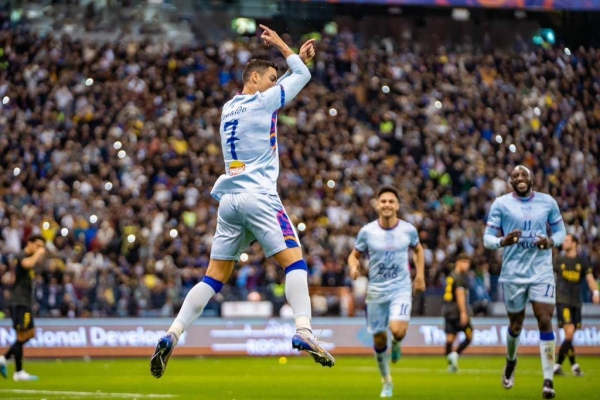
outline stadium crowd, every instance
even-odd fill
[[[472,301],[498,300],[499,255],[484,250],[482,238],[487,211],[494,198],[511,190],[507,181],[509,169],[520,162],[535,171],[535,190],[552,194],[560,205],[568,232],[580,236],[582,250],[596,268],[600,263],[600,215],[598,211],[600,143],[600,53],[594,49],[525,48],[518,52],[449,52],[442,48],[435,54],[423,54],[387,41],[374,40],[358,46],[352,34],[326,36],[318,43],[312,81],[293,103],[279,113],[278,142],[281,161],[280,193],[292,221],[297,226],[310,270],[310,285],[320,287],[351,286],[345,261],[360,227],[376,217],[372,198],[378,186],[390,183],[401,190],[401,215],[418,228],[425,251],[429,291],[441,287],[454,255],[463,250],[474,258]],[[164,43],[92,43],[72,38],[44,37],[20,28],[0,31],[0,98],[2,102],[0,116],[0,306],[4,308],[13,276],[14,258],[28,236],[39,231],[51,247],[43,269],[37,272],[34,291],[40,316],[173,316],[184,296],[205,272],[216,221],[217,202],[208,194],[215,180],[224,171],[219,134],[220,106],[241,88],[242,69],[249,58],[276,56],[253,38],[178,49]],[[226,289],[210,303],[205,315],[217,315],[219,301],[259,297],[283,304],[283,272],[254,245],[237,267]]]

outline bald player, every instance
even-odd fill
[[[514,374],[517,362],[517,351],[527,302],[531,302],[540,333],[540,349],[544,379],[542,397],[548,399],[556,397],[553,382],[555,350],[556,341],[552,328],[552,318],[555,306],[556,294],[552,260],[552,248],[560,246],[565,239],[566,233],[557,202],[550,195],[533,191],[533,175],[527,167],[519,165],[510,173],[510,183],[514,191],[496,198],[490,209],[484,236],[484,246],[489,249],[498,249],[503,248],[500,281],[503,285],[504,299],[509,320],[507,340],[507,359],[502,380],[503,385],[507,390],[514,386]]]

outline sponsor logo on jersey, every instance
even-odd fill
[[[246,165],[242,162],[238,161],[233,161],[229,166],[229,175],[232,176],[236,176],[242,174],[245,170]]]

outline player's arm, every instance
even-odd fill
[[[348,257],[348,260],[347,260],[350,271],[350,275],[353,280],[355,280],[360,276],[361,268],[360,259],[362,256],[362,252],[361,252],[355,248],[352,251]]]
[[[262,100],[269,110],[273,112],[287,104],[294,99],[303,87],[310,81],[311,75],[309,70],[299,56],[293,52],[285,42],[281,39],[277,33],[264,25],[259,25],[264,31],[261,36],[265,43],[277,47],[285,59],[291,72],[288,76],[282,79],[277,86],[268,90],[263,93]]]
[[[360,276],[361,268],[360,258],[361,258],[363,253],[367,251],[368,247],[367,242],[367,232],[364,226],[358,233],[354,247],[347,260],[350,271],[351,278],[354,280]]]
[[[551,197],[551,210],[548,218],[548,222],[550,226],[552,233],[551,237],[547,238],[543,236],[538,236],[539,239],[536,242],[537,247],[541,249],[549,249],[560,246],[563,242],[566,236],[566,231],[558,205],[556,201]]]
[[[311,61],[315,54],[314,45],[315,39],[310,39],[302,45],[298,54],[301,60],[307,65]],[[292,72],[289,68],[277,81],[278,86],[284,80],[291,75]]]
[[[426,286],[425,281],[425,262],[424,251],[421,244],[419,243],[413,247],[413,261],[416,267],[416,275],[413,284],[416,292],[421,292],[425,291]]]
[[[496,199],[491,206],[484,234],[484,247],[491,250],[499,249],[499,248],[516,244],[521,236],[521,230],[515,230],[504,236],[497,236],[502,233],[502,210]]]
[[[455,290],[456,298],[456,303],[459,310],[460,316],[460,323],[462,327],[468,324],[469,319],[467,306],[466,291],[464,287],[460,286],[456,286]]]
[[[600,304],[600,293],[597,282],[595,280],[591,266],[588,266],[586,276],[586,281],[589,288],[592,291],[593,295],[592,300],[594,304]]]
[[[25,269],[30,269],[34,268],[37,263],[41,260],[44,255],[46,251],[45,247],[39,247],[31,256],[24,258],[21,262],[21,266]]]

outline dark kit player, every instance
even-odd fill
[[[557,298],[557,312],[558,326],[564,329],[565,337],[558,354],[558,358],[554,368],[554,375],[563,375],[562,364],[567,356],[570,360],[573,376],[581,376],[582,374],[579,364],[575,361],[575,352],[572,342],[575,331],[581,327],[581,311],[582,301],[581,284],[584,278],[593,294],[593,300],[594,304],[600,304],[600,293],[592,272],[592,268],[588,260],[578,255],[577,249],[579,239],[573,235],[567,235],[562,246],[564,254],[554,259],[554,269],[556,278]]]
[[[0,356],[0,372],[6,379],[7,375],[7,360],[14,356],[16,368],[13,377],[14,381],[33,381],[38,379],[37,377],[29,374],[23,369],[23,348],[26,343],[35,336],[33,315],[32,311],[33,295],[33,279],[35,275],[34,268],[43,258],[45,254],[45,242],[42,236],[34,235],[28,239],[23,252],[16,257],[16,261],[15,280],[11,292],[11,296],[9,301],[10,311],[13,322],[13,328],[16,330],[17,338],[15,342],[3,356]]]
[[[460,253],[457,257],[454,269],[446,279],[446,285],[444,293],[444,303],[442,309],[442,314],[445,319],[446,347],[445,353],[447,358],[450,372],[458,372],[458,356],[463,352],[470,343],[472,339],[472,329],[468,309],[468,277],[466,275],[470,268],[470,260],[468,256]],[[453,347],[456,336],[459,332],[464,332],[465,338],[454,352]]]

